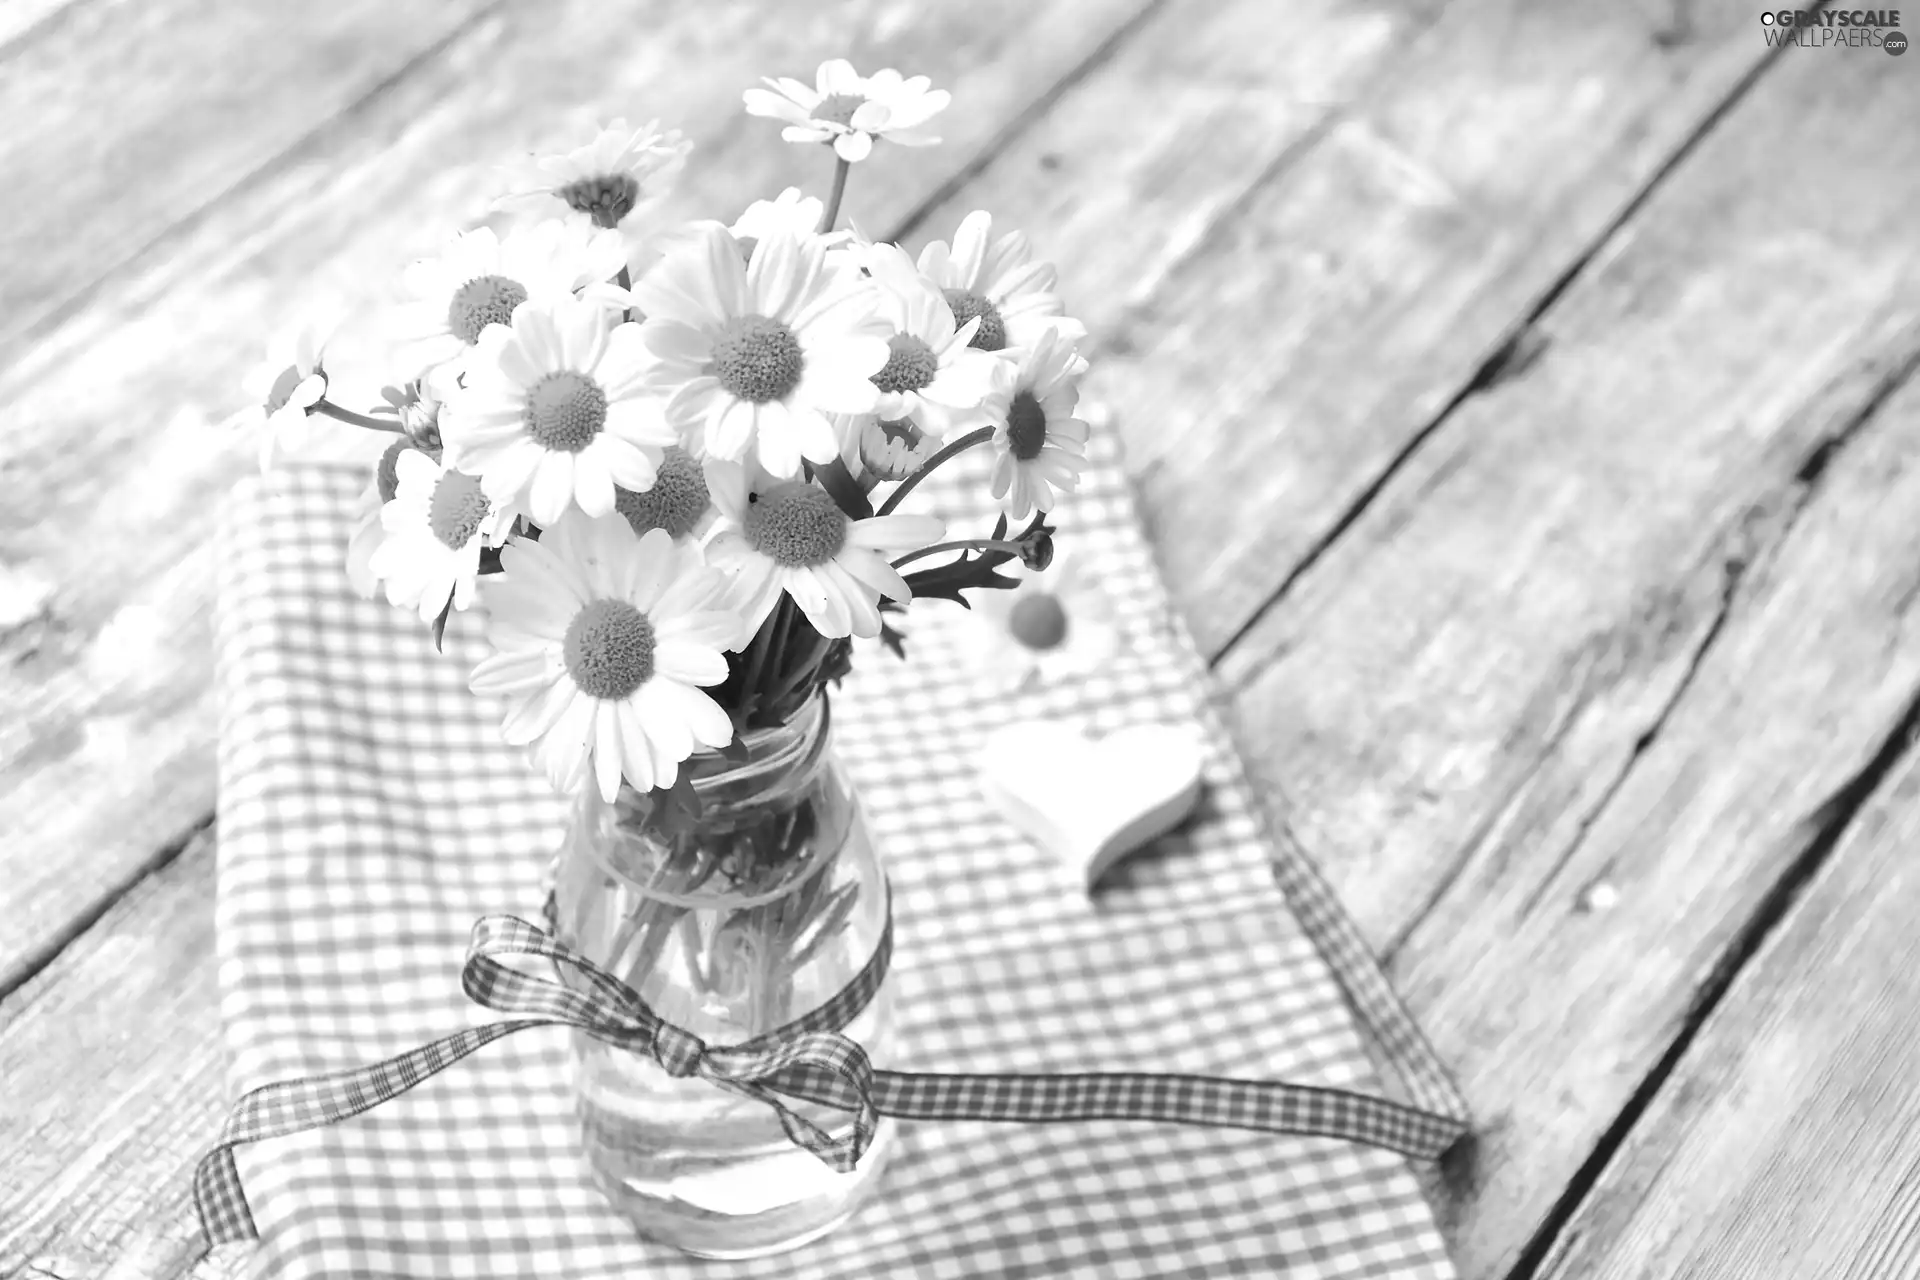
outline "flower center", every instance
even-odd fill
[[[605,423],[608,403],[604,392],[593,379],[575,371],[559,371],[547,375],[528,392],[525,416],[527,433],[547,450],[578,453],[589,445]]]
[[[799,480],[775,484],[750,496],[744,522],[745,539],[756,549],[786,567],[816,566],[830,561],[840,551],[846,540],[848,519],[825,490]]]
[[[710,496],[702,467],[686,450],[678,446],[668,446],[652,487],[644,492],[636,492],[615,486],[615,508],[639,535],[656,528],[664,529],[674,538],[684,537],[692,530],[709,505]]]
[[[1030,461],[1037,457],[1045,443],[1047,420],[1044,410],[1031,391],[1022,390],[1012,398],[1007,421],[1007,435],[1010,452],[1019,461]]]
[[[302,371],[296,366],[289,366],[276,379],[269,391],[265,407],[267,414],[275,413],[286,406],[295,390],[304,378]]]
[[[783,398],[797,386],[804,368],[804,353],[792,330],[782,322],[760,315],[748,315],[729,320],[713,343],[710,370],[726,391],[739,398],[758,404]]]
[[[899,392],[918,391],[933,382],[938,369],[937,358],[925,341],[911,334],[897,334],[889,339],[890,352],[887,362],[870,380],[884,392]]]
[[[943,291],[958,327],[979,316],[981,322],[969,344],[973,348],[988,351],[1000,351],[1006,347],[1006,328],[1001,314],[989,298],[964,289],[950,288]]]
[[[586,605],[567,626],[562,645],[564,662],[577,687],[590,697],[611,700],[623,699],[639,689],[654,673],[655,630],[647,617],[626,600],[600,599]]]
[[[810,114],[812,119],[849,128],[854,114],[867,101],[863,96],[847,94],[831,94],[824,98]]]
[[[477,478],[450,469],[444,471],[437,482],[430,501],[428,523],[435,537],[444,545],[455,550],[465,547],[476,534],[491,508]]]
[[[497,275],[486,275],[469,280],[456,290],[449,304],[447,324],[450,331],[468,345],[476,343],[481,333],[490,323],[508,324],[515,309],[529,298],[528,292],[519,282]]]
[[[577,180],[560,189],[556,194],[574,210],[588,214],[597,225],[604,228],[612,228],[631,212],[639,196],[640,188],[638,181],[629,173],[595,175]]]
[[[1023,593],[1014,603],[1008,615],[1008,630],[1017,642],[1032,650],[1045,651],[1059,646],[1067,635],[1069,623],[1067,612],[1057,596],[1040,592]]]

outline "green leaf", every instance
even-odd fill
[[[823,465],[807,464],[808,472],[833,498],[842,511],[851,519],[860,520],[870,518],[874,512],[868,497],[853,478],[842,459],[837,458]]]

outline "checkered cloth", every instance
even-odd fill
[[[1207,693],[1205,672],[1163,594],[1107,432],[1082,492],[1057,513],[1064,540],[1121,609],[1124,654],[1096,676],[1008,699],[964,678],[972,619],[936,601],[911,613],[908,663],[868,650],[835,700],[836,751],[858,783],[895,887],[898,1050],[882,1066],[908,1071],[1040,1073],[1124,1070],[1275,1079],[1367,1092],[1379,1087],[1342,992],[1398,1067],[1415,1104],[1458,1116],[1462,1105],[1314,871],[1284,843],[1278,858]],[[909,1122],[877,1197],[835,1233],[788,1255],[741,1264],[695,1261],[638,1239],[602,1199],[579,1160],[565,1030],[514,1034],[355,1120],[238,1150],[261,1241],[251,1274],[298,1277],[806,1277],[1141,1276],[1444,1277],[1452,1274],[1418,1185],[1400,1157],[1346,1142],[1119,1121],[1042,1125]],[[496,1016],[461,996],[460,973],[473,920],[500,911],[536,917],[564,812],[463,684],[483,649],[473,617],[456,616],[442,657],[410,618],[351,596],[339,566],[359,475],[315,468],[242,484],[227,518],[218,637],[222,704],[219,929],[224,1019],[238,1088],[362,1066]],[[983,734],[1012,715],[1066,716],[1102,733],[1131,723],[1200,719],[1208,732],[1208,790],[1193,822],[1117,868],[1090,899],[1074,869],[1055,864],[984,804],[971,765]],[[958,531],[990,524],[982,459],[970,454],[923,486],[913,505],[942,512]]]

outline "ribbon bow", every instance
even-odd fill
[[[466,995],[488,1009],[527,1016],[467,1029],[372,1066],[257,1087],[238,1101],[216,1146],[203,1157],[194,1176],[195,1205],[210,1245],[258,1238],[232,1153],[241,1144],[315,1128],[357,1115],[399,1095],[501,1036],[536,1027],[566,1025],[652,1059],[674,1078],[698,1077],[772,1107],[789,1139],[840,1172],[851,1171],[870,1144],[879,1118],[1029,1122],[1126,1119],[1342,1138],[1420,1159],[1437,1159],[1468,1132],[1464,1120],[1345,1090],[1199,1076],[1125,1073],[1043,1075],[902,1073],[875,1069],[860,1044],[839,1033],[866,1008],[886,975],[893,947],[890,902],[886,927],[868,963],[832,1000],[789,1024],[737,1045],[714,1047],[660,1017],[631,987],[540,929],[513,916],[489,915],[475,923],[461,980]],[[852,1114],[852,1129],[837,1137],[787,1107],[786,1099],[799,1099]],[[585,979],[583,988],[525,973],[500,962],[504,954],[545,958]]]

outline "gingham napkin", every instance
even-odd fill
[[[1286,847],[1276,859],[1254,798],[1209,699],[1206,674],[1159,584],[1109,432],[1100,432],[1082,492],[1055,513],[1063,542],[1120,608],[1123,654],[1097,675],[1010,699],[965,677],[972,620],[948,602],[923,602],[909,616],[908,662],[869,648],[833,702],[836,751],[855,779],[895,885],[899,1032],[890,1068],[979,1072],[1142,1070],[1283,1079],[1367,1091],[1378,1087],[1341,988],[1406,1072],[1413,1101],[1443,1112],[1460,1105],[1317,876]],[[237,1153],[262,1239],[251,1274],[281,1277],[828,1277],[1132,1276],[1445,1277],[1453,1274],[1414,1175],[1398,1156],[1341,1142],[1151,1124],[907,1124],[877,1197],[834,1233],[789,1255],[743,1263],[700,1262],[638,1239],[592,1186],[578,1156],[565,1031],[553,1028],[507,1038],[363,1117]],[[415,620],[350,594],[340,565],[360,473],[311,467],[240,484],[226,521],[218,639],[221,694],[218,923],[223,1015],[237,1093],[269,1081],[363,1065],[492,1016],[463,998],[458,977],[473,920],[493,911],[539,918],[542,871],[557,842],[563,810],[463,683],[483,648],[474,617],[456,616],[440,656]],[[984,804],[971,768],[982,734],[1009,716],[1067,716],[1101,733],[1130,723],[1200,719],[1208,734],[1207,795],[1192,822],[1112,873],[1094,897]],[[991,525],[983,458],[967,455],[922,486],[914,505],[946,515],[956,533]]]

